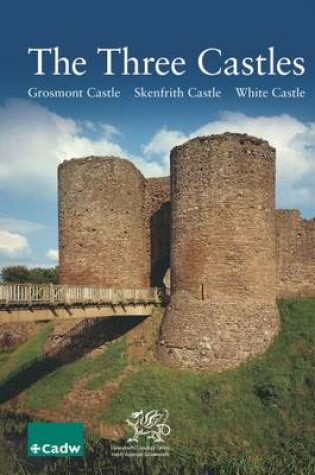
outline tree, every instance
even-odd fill
[[[2,268],[1,275],[1,277],[4,282],[11,283],[25,283],[29,282],[30,276],[30,271],[27,267],[23,266],[9,266]]]
[[[58,284],[59,267],[58,266],[51,268],[42,268],[40,267],[28,269],[27,267],[23,266],[9,266],[2,268],[1,277],[3,282],[8,283],[22,283],[45,284]]]
[[[59,267],[48,268],[44,268],[36,267],[38,268],[34,268],[30,269],[30,282],[36,284],[44,284],[46,283],[57,284],[58,282]]]

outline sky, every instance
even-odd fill
[[[55,0],[51,6],[37,0],[25,2],[4,0],[1,5],[0,36],[1,85],[0,92],[0,268],[7,265],[52,266],[58,263],[57,193],[57,165],[66,159],[91,155],[119,156],[131,159],[145,176],[161,176],[169,174],[169,153],[172,147],[195,136],[229,131],[248,133],[268,140],[277,150],[277,207],[300,209],[304,218],[312,218],[315,214],[315,106],[314,0],[294,2],[279,0],[252,1],[196,0],[192,3],[158,1],[108,2],[93,0],[88,2]],[[274,48],[276,59],[303,57],[305,61],[305,74],[298,76],[293,75],[209,76],[201,73],[197,61],[200,52],[210,47],[221,50],[222,58],[215,56],[214,67],[228,58],[267,56],[270,47]],[[186,62],[186,73],[180,76],[172,74],[143,76],[121,75],[120,57],[114,62],[115,76],[105,76],[103,58],[97,55],[97,48],[122,48],[127,46],[131,56],[138,57],[140,64],[143,57],[183,57]],[[69,58],[83,57],[87,60],[86,75],[52,75],[53,65],[50,57],[45,57],[45,75],[36,77],[36,57],[28,54],[28,48],[52,48],[59,47],[60,54]],[[185,98],[165,99],[139,99],[134,97],[134,90],[139,86],[146,90],[180,88],[185,92]],[[31,98],[28,93],[30,88],[37,90],[84,90],[83,99]],[[270,97],[263,99],[238,98],[235,88],[248,87],[269,91]],[[120,99],[84,97],[89,87],[104,91],[113,88],[120,91]],[[222,91],[220,98],[190,98],[187,94],[189,87],[207,91],[215,88]],[[272,88],[288,91],[299,89],[305,91],[305,97],[294,99],[272,97]]]

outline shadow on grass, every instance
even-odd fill
[[[0,385],[0,404],[10,400],[31,386],[42,378],[51,373],[64,364],[73,362],[84,356],[93,350],[104,344],[112,341],[122,336],[142,322],[146,317],[132,317],[112,317],[101,319],[99,318],[86,320],[83,325],[81,323],[72,329],[65,335],[63,335],[60,345],[56,344],[50,351],[48,356],[28,362],[27,365],[19,369],[19,371],[8,378]]]
[[[1,404],[11,399],[19,394],[41,378],[52,372],[59,367],[62,363],[55,359],[49,358],[45,358],[41,360],[36,360],[30,363],[30,365],[26,367],[17,373],[12,377],[6,380],[0,387],[0,404]]]

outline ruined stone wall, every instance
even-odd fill
[[[274,206],[275,200],[275,152],[266,142],[249,136],[236,134],[226,134],[194,139],[171,151],[171,191],[172,197],[171,236],[171,302],[163,321],[158,352],[159,359],[168,365],[215,370],[221,370],[238,364],[252,355],[263,352],[269,345],[278,329],[278,314],[276,304],[276,266]]]
[[[170,177],[162,177],[160,178],[150,178],[146,180],[145,193],[145,216],[144,216],[146,232],[146,245],[148,261],[150,266],[150,274],[149,278],[152,286],[161,286],[163,281],[163,276],[166,270],[170,265]]]
[[[299,210],[276,210],[276,217],[277,249],[277,295],[282,298],[315,296],[315,219],[309,221],[301,219]]]
[[[146,235],[143,221],[144,209],[145,179],[131,162],[118,158],[89,157],[89,158],[66,161],[58,168],[59,194],[59,238],[60,260],[60,282],[73,285],[87,285],[123,288],[140,288],[148,286],[148,265],[146,251]]]
[[[44,324],[41,322],[35,322],[19,323],[13,322],[15,323],[4,323],[0,324],[0,347],[2,348],[11,349],[25,342],[36,333],[42,329]]]
[[[235,366],[249,357],[264,352],[277,332],[279,325],[275,297],[315,296],[315,220],[301,220],[298,210],[275,210],[275,151],[265,141],[245,135],[227,134],[197,138],[173,149],[171,156],[171,177],[145,179],[133,164],[124,159],[92,157],[67,161],[59,167],[59,221],[60,281],[66,284],[129,288],[137,288],[162,285],[164,273],[171,263],[171,301],[164,317],[159,339],[158,358],[167,365],[208,369],[216,371]]]

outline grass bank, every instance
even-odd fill
[[[149,474],[204,474],[206,470],[209,475],[315,475],[315,299],[279,301],[282,324],[281,331],[269,350],[262,356],[235,369],[214,375],[166,368],[155,362],[146,362],[135,365],[134,370],[124,378],[111,399],[104,406],[100,405],[94,417],[105,424],[123,424],[133,411],[168,408],[171,433],[166,442],[171,447],[171,456],[164,459],[129,460],[110,457],[108,443],[96,439],[90,446],[94,459],[87,458],[82,466],[76,465],[76,473],[92,473],[107,466],[111,467],[108,473]],[[104,352],[93,358],[86,356],[72,363],[60,366],[41,378],[26,390],[26,409],[55,408],[61,407],[63,399],[80,378],[88,377],[87,391],[96,391],[121,373],[128,363],[124,340],[118,340],[108,346]],[[4,371],[6,379],[19,368],[29,353],[39,357],[43,334],[26,347],[17,350],[9,356],[5,363],[10,367]],[[64,471],[60,464],[58,473],[70,473],[68,465]]]

